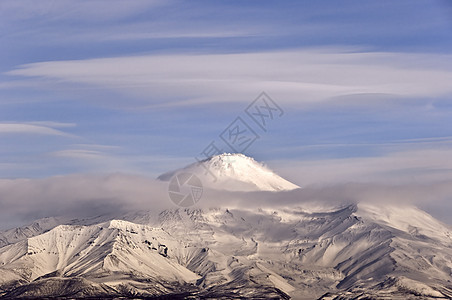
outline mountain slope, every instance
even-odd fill
[[[451,229],[421,210],[408,205],[330,204],[303,201],[302,205],[282,206],[275,202],[273,209],[216,207],[205,209],[174,209],[131,212],[113,217],[107,215],[84,219],[50,218],[40,220],[30,225],[0,233],[0,298],[43,298],[56,296],[71,298],[95,297],[100,298],[149,298],[163,296],[175,299],[191,298],[196,299],[235,299],[239,298],[268,299],[412,299],[452,299],[452,236]],[[217,178],[217,182],[210,182],[201,165],[194,164],[177,172],[197,172],[207,186],[218,189],[267,191],[272,195],[279,191],[299,188],[246,156],[225,154],[205,161]],[[160,180],[167,180],[177,173],[173,172],[161,176]],[[265,192],[256,193],[263,196]]]
[[[29,225],[24,226],[11,229],[0,233],[0,247],[23,240],[24,239],[43,233],[68,220],[64,218],[42,218],[44,219],[37,220]]]
[[[362,294],[377,297],[384,295],[393,298],[418,295],[447,298],[451,296],[452,242],[449,229],[426,214],[413,208],[416,213],[413,217],[423,221],[405,229],[399,225],[407,220],[393,216],[388,224],[387,214],[381,214],[377,207],[349,205],[323,212],[307,212],[306,208],[275,210],[185,209],[165,210],[158,214],[145,212],[131,213],[123,217],[129,221],[114,220],[89,226],[73,225],[58,226],[46,233],[0,248],[0,286],[5,297],[32,295],[30,291],[50,284],[52,291],[63,289],[69,279],[80,288],[77,292],[97,296],[106,293],[112,295],[154,296],[182,291],[194,296],[223,295],[238,297],[247,294],[262,298],[267,294],[279,298],[289,297],[314,299],[323,296],[344,295],[346,291],[350,297]],[[426,240],[424,234],[429,226],[435,227],[437,232]],[[148,225],[136,224],[144,220]]]
[[[27,239],[15,244],[0,248],[1,283],[8,285],[12,282],[37,282],[41,280],[47,280],[46,277],[65,278],[83,278],[85,283],[91,287],[100,282],[111,291],[120,291],[125,282],[130,281],[139,283],[140,280],[162,282],[183,283],[197,280],[199,276],[190,271],[171,258],[173,249],[183,249],[184,245],[170,237],[166,232],[160,229],[119,220],[113,220],[109,222],[89,226],[71,225],[60,225],[45,233]],[[147,295],[160,294],[168,290],[161,287],[150,289],[147,285],[146,290]]]

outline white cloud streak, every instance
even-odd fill
[[[23,21],[38,18],[43,18],[47,21],[70,20],[80,20],[96,22],[110,20],[117,20],[140,12],[146,9],[161,5],[168,1],[153,0],[149,1],[130,0],[126,2],[118,0],[110,0],[107,6],[104,1],[100,0],[82,1],[77,3],[67,0],[52,1],[52,0],[35,1],[31,0],[17,1],[6,0],[1,2],[3,21],[12,21],[10,20]]]
[[[349,50],[324,48],[307,50],[233,54],[153,55],[67,61],[54,61],[28,64],[6,73],[12,75],[54,80],[56,84],[77,84],[125,93],[149,104],[176,102],[181,101],[186,104],[220,101],[248,101],[254,97],[258,91],[265,90],[282,101],[294,103],[307,103],[352,94],[389,94],[402,97],[439,97],[452,94],[452,79],[451,64],[447,61],[452,61],[450,55],[397,53],[358,52]]]
[[[55,128],[68,128],[75,127],[78,125],[75,123],[60,122],[50,121],[35,121],[31,122],[27,122],[26,124],[36,125],[41,126]]]
[[[46,126],[29,124],[30,123],[0,123],[0,134],[25,134],[50,135],[68,137],[73,137],[72,135],[56,129],[51,128]]]
[[[60,157],[72,158],[81,159],[96,160],[103,159],[105,154],[99,151],[89,150],[74,149],[70,149],[72,150],[63,150],[51,153],[54,155]]]
[[[286,160],[288,161],[280,160],[270,161],[269,165],[275,169],[281,174],[300,186],[342,184],[353,182],[385,184],[420,184],[436,182],[444,180],[452,180],[452,154],[450,146],[444,147],[439,146],[436,148],[422,148],[392,152],[381,156],[323,159],[300,161]]]
[[[190,17],[196,19],[199,14],[198,10],[194,11],[187,10],[179,3],[169,0],[156,0],[148,1],[130,0],[126,2],[118,0],[109,0],[107,6],[104,0],[83,1],[76,3],[65,0],[55,1],[45,0],[37,2],[28,0],[20,1],[10,1],[6,0],[1,2],[0,23],[6,27],[16,23],[14,29],[4,33],[8,36],[13,35],[39,36],[38,43],[44,40],[49,44],[59,44],[67,42],[77,43],[82,42],[98,43],[100,41],[121,41],[125,42],[135,40],[189,38],[223,38],[255,36],[263,32],[267,32],[266,28],[244,28],[243,24],[230,23],[226,29],[224,24],[210,24],[206,26],[202,21],[198,24],[185,21]],[[157,11],[172,6],[173,14],[180,14],[181,19],[177,18],[173,21]],[[143,19],[139,17],[135,19],[133,16],[141,15],[145,12],[156,16]],[[28,22],[33,22],[35,27],[22,26]],[[74,27],[74,22],[78,25]],[[92,30],[93,26],[97,30]]]

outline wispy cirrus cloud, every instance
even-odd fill
[[[50,135],[68,137],[74,137],[73,135],[51,127],[66,127],[70,126],[71,127],[76,125],[74,124],[62,123],[58,123],[38,122],[36,123],[33,122],[29,123],[0,123],[0,134],[29,134],[46,135]]]
[[[395,97],[440,97],[452,94],[452,76],[450,55],[365,52],[354,50],[323,48],[325,49],[229,54],[198,54],[152,55],[65,61],[53,61],[27,64],[6,73],[10,75],[54,81],[53,85],[61,86],[74,84],[131,95],[138,101],[150,105],[176,103],[182,104],[205,103],[220,101],[239,101],[252,99],[258,90],[264,90],[288,103],[294,104],[314,102],[352,94],[391,95]]]
[[[404,184],[419,184],[437,182],[444,180],[452,180],[452,145],[450,140],[447,144],[426,147],[426,145],[415,147],[406,148],[402,150],[392,151],[383,155],[378,155],[362,157],[336,158],[302,160],[278,160],[270,161],[269,164],[285,176],[300,186],[313,185],[329,185],[349,183]]]
[[[25,123],[27,124],[41,126],[53,128],[68,128],[75,127],[78,125],[75,123],[60,122],[50,121],[32,121],[30,122]]]
[[[38,2],[30,0],[20,1],[3,1],[1,6],[2,8],[2,22],[21,21],[29,21],[35,19],[39,19],[41,24],[66,20],[81,20],[99,23],[108,20],[118,20],[154,7],[164,5],[166,1],[156,0],[146,1],[132,0],[125,3],[119,0],[113,0],[109,1],[109,5],[105,5],[105,2],[101,0],[85,1],[78,3],[66,0],[56,1],[46,0]]]
[[[135,174],[144,174],[148,176],[156,177],[165,172],[170,168],[175,168],[193,161],[193,157],[176,157],[161,155],[135,155],[127,152],[122,147],[103,145],[81,145],[73,145],[67,149],[46,153],[49,158],[49,166],[59,165],[73,168],[78,167],[85,171],[104,174],[108,173],[125,172]]]
[[[51,153],[54,155],[58,157],[63,157],[81,159],[92,159],[97,160],[105,157],[104,153],[100,152],[101,151],[87,150],[76,149],[73,149],[69,150],[63,150]]]
[[[261,26],[254,27],[246,26],[246,20],[241,24],[231,23],[227,25],[215,22],[206,27],[207,21],[201,21],[200,15],[207,8],[201,7],[191,9],[197,5],[175,1],[164,1],[160,0],[142,1],[131,0],[126,2],[114,0],[109,1],[107,6],[103,0],[88,1],[75,4],[69,0],[55,1],[46,0],[38,2],[25,0],[20,2],[5,0],[2,4],[0,14],[0,23],[6,26],[14,24],[14,30],[4,31],[6,38],[25,36],[32,38],[39,45],[44,39],[48,44],[59,45],[67,43],[86,43],[121,42],[163,39],[183,39],[226,38],[262,35],[266,28]],[[168,8],[174,14],[180,17],[173,21],[166,17]],[[28,23],[34,23],[35,27],[23,26]],[[271,26],[266,26],[268,30]],[[35,40],[35,36],[40,36]],[[143,18],[144,13],[147,17]],[[96,30],[91,29],[95,26]]]

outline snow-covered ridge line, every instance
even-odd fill
[[[376,298],[409,299],[419,296],[425,299],[452,299],[452,236],[450,228],[419,209],[405,205],[373,205],[369,203],[326,203],[313,201],[299,203],[289,207],[229,207],[222,205],[207,209],[174,209],[131,212],[115,215],[102,215],[86,219],[47,218],[26,226],[0,233],[0,290],[0,298],[51,297],[57,294],[70,298],[94,297],[99,298],[142,298],[162,295],[213,298],[336,299]],[[298,188],[253,159],[240,154],[223,154],[204,161],[217,177],[217,183],[210,182],[203,165],[197,163],[175,172],[197,172],[207,187],[241,191],[270,190],[274,196],[297,194],[289,192],[277,192]],[[172,177],[174,171],[160,177]],[[227,195],[235,193],[218,193]]]
[[[180,284],[197,293],[217,288],[224,292],[233,288],[235,295],[252,290],[256,297],[262,297],[260,290],[272,293],[278,290],[295,298],[304,297],[311,292],[319,297],[328,291],[339,292],[365,286],[368,294],[376,297],[381,294],[374,286],[385,286],[385,296],[393,298],[397,295],[409,296],[413,293],[435,296],[448,294],[447,280],[450,276],[452,240],[447,229],[427,214],[417,209],[406,208],[409,214],[399,216],[390,214],[391,207],[379,208],[368,205],[362,207],[351,204],[340,208],[311,212],[301,209],[284,210],[215,208],[211,209],[177,209],[154,212],[129,213],[122,218],[86,225],[75,219],[72,224],[56,226],[48,231],[14,244],[0,248],[0,290],[17,281],[30,280],[30,285],[51,283],[44,278],[56,278],[52,285],[65,286],[56,277],[83,278],[83,289],[92,291],[97,296],[102,295],[97,289],[99,283],[112,294],[121,296],[120,285],[124,284],[140,295],[158,295],[181,289]],[[416,220],[411,226],[401,226],[411,219]],[[166,286],[156,290],[155,282]],[[151,280],[152,285],[143,284],[143,280]]]

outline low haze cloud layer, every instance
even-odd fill
[[[0,180],[0,228],[4,229],[25,224],[42,217],[63,216],[78,218],[106,215],[119,216],[130,211],[156,211],[179,208],[170,201],[167,193],[168,183],[144,177],[120,174],[112,175],[76,175],[37,179]],[[450,203],[452,192],[452,180],[438,182],[433,182],[422,184],[375,184],[363,183],[307,186],[297,190],[281,192],[231,192],[205,189],[203,197],[193,208],[201,208],[220,207],[249,209],[266,208],[270,209],[284,208],[293,206],[304,207],[308,210],[334,208],[345,204],[362,202],[377,203],[383,205],[415,205],[423,208],[428,206],[428,211],[448,224],[452,223],[450,215],[443,213],[451,210]]]

